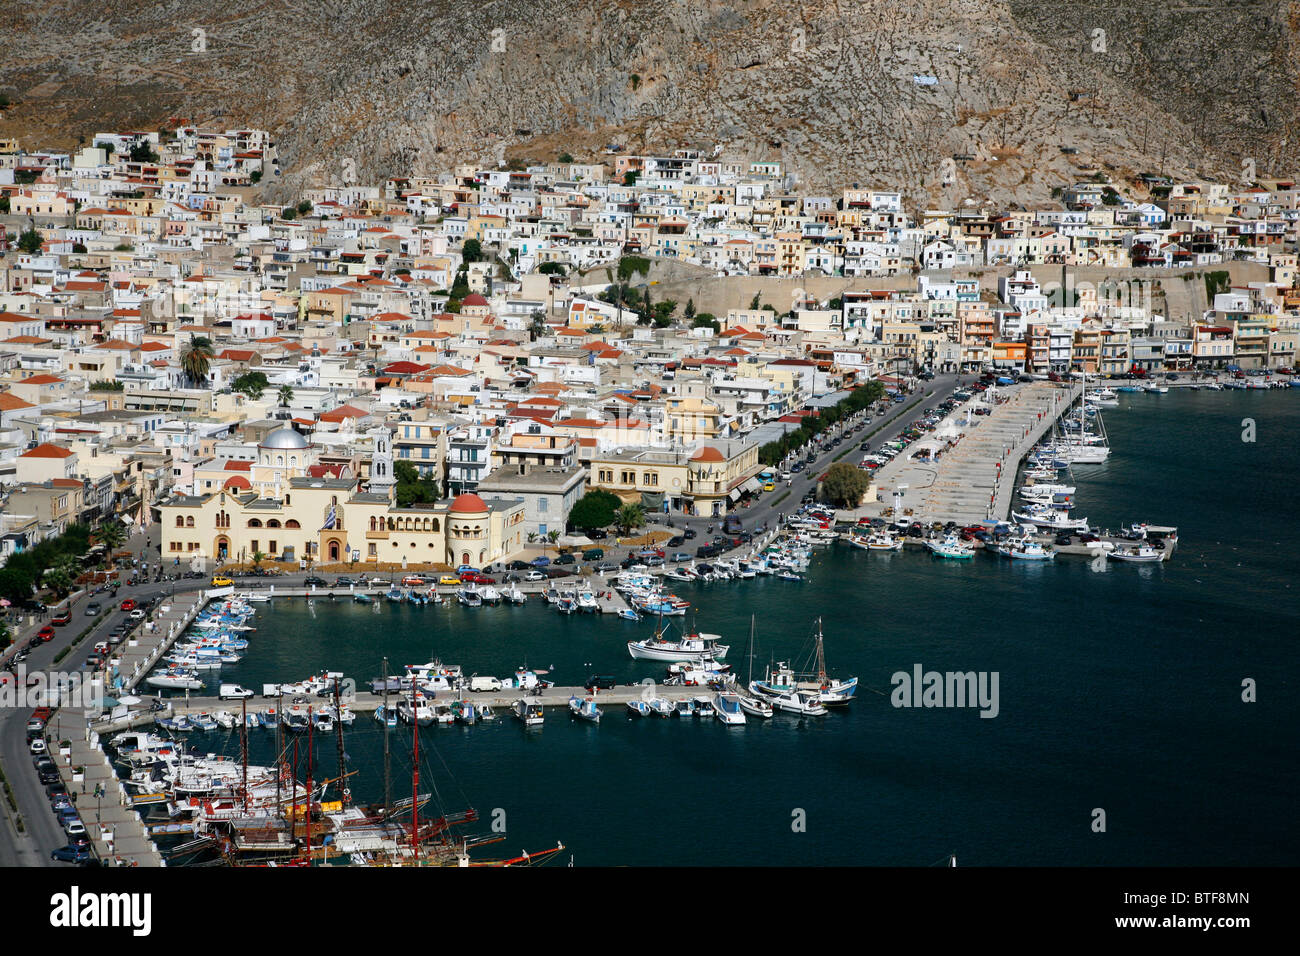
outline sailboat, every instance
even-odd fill
[[[769,698],[777,708],[807,713],[817,712],[798,709],[795,705],[799,702],[789,698],[799,695],[808,695],[818,704],[830,706],[847,704],[852,700],[857,688],[858,679],[854,677],[843,680],[829,678],[826,669],[821,617],[818,617],[812,657],[813,670],[797,673],[789,663],[782,662],[769,669],[764,680],[750,682],[750,690]],[[782,707],[776,698],[787,698],[786,703],[792,706]]]
[[[763,719],[770,718],[774,715],[773,707],[759,696],[749,696],[737,693],[740,708],[746,714]],[[749,678],[747,686],[753,685],[753,653],[754,631],[754,616],[751,616],[751,629],[748,654],[749,662]]]

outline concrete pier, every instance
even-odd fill
[[[880,513],[891,510],[901,487],[902,519],[926,523],[953,521],[963,526],[987,520],[1005,520],[1010,513],[1015,475],[1020,462],[1081,394],[1081,386],[1068,387],[1046,382],[1036,382],[1007,389],[1008,401],[993,406],[988,416],[975,416],[966,410],[977,403],[976,399],[955,410],[934,434],[939,442],[946,428],[964,433],[954,447],[944,449],[936,460],[915,458],[925,441],[917,442],[876,472],[875,478],[881,498]]]

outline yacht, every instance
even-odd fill
[[[877,533],[869,536],[866,541],[866,549],[872,551],[900,552],[903,547],[903,539],[895,539],[890,533]]]
[[[1056,531],[1088,531],[1088,523],[1086,518],[1073,519],[1057,509],[1046,505],[1031,505],[1020,512],[1012,511],[1012,516],[1017,522]]]
[[[816,694],[799,691],[789,693],[773,695],[768,697],[775,709],[804,716],[820,716],[828,713],[827,708],[817,700]]]

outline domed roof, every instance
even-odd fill
[[[726,460],[719,450],[711,446],[705,445],[700,448],[696,453],[691,456],[690,461],[709,462],[721,462]]]
[[[454,499],[449,509],[449,513],[458,514],[474,514],[485,513],[489,510],[487,505],[481,497],[473,493],[463,493]]]
[[[232,490],[247,490],[251,488],[251,484],[248,478],[241,475],[234,475],[226,480],[223,487]]]
[[[480,294],[476,293],[471,293],[462,300],[462,306],[489,306],[488,300]]]
[[[306,448],[311,444],[305,437],[292,428],[287,426],[272,430],[258,446],[263,448],[292,450]]]

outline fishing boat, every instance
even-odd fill
[[[166,689],[178,689],[195,690],[202,689],[204,684],[194,671],[175,668],[169,668],[162,673],[150,676],[146,679],[146,683],[154,687]]]
[[[1089,526],[1086,518],[1071,519],[1067,514],[1049,506],[1039,505],[1031,505],[1023,511],[1012,511],[1012,518],[1021,523],[1056,531],[1087,531]]]
[[[804,581],[803,577],[797,573],[787,570],[780,570],[775,576],[782,580],[796,581]]]
[[[530,698],[520,698],[515,701],[511,709],[514,716],[528,727],[542,726],[544,719],[544,714],[540,698],[534,697]]]
[[[627,707],[633,716],[647,717],[651,715],[651,710],[647,702],[639,699],[635,699],[627,702]]]
[[[453,702],[450,706],[456,722],[468,725],[473,725],[477,723],[478,715],[476,706],[472,701],[466,700],[458,700]]]
[[[509,604],[520,605],[526,603],[527,599],[527,595],[518,588],[517,584],[513,583],[502,592],[502,596]]]
[[[358,592],[352,596],[355,603],[368,605],[373,603],[373,599],[370,595]]]
[[[211,715],[205,712],[202,712],[191,717],[191,722],[196,729],[206,732],[214,731],[218,728],[219,724]]]
[[[695,713],[695,708],[694,701],[689,699],[676,701],[675,710],[676,714],[680,717],[693,717]]]
[[[760,698],[736,693],[741,708],[747,715],[764,719],[770,718],[775,714],[772,706]]]
[[[473,585],[456,590],[456,596],[459,603],[467,607],[481,607],[483,603],[483,598],[475,585]]]
[[[309,728],[310,718],[308,710],[300,705],[295,705],[282,712],[281,723],[290,733],[306,733]]]
[[[588,588],[584,588],[578,591],[577,598],[577,605],[579,610],[585,613],[594,613],[598,611],[599,607],[594,592]]]
[[[497,715],[489,705],[478,705],[478,720],[488,722],[497,720]]]
[[[925,546],[935,557],[957,560],[969,559],[974,557],[975,552],[974,548],[962,542],[956,534],[949,534],[941,540],[933,540],[925,542]]]
[[[679,641],[670,641],[663,639],[662,631],[657,631],[655,636],[641,641],[628,642],[627,647],[630,654],[634,659],[656,660],[670,663],[681,661],[701,662],[707,659],[711,660],[724,658],[730,646],[717,644],[722,635],[700,633],[685,637]]]
[[[630,608],[624,608],[617,611],[617,616],[623,619],[638,622],[643,618],[634,610]]]
[[[434,715],[431,705],[422,693],[417,692],[414,696],[414,701],[408,697],[404,697],[399,700],[396,709],[397,714],[402,721],[408,724],[412,723],[422,727],[431,725],[434,721]]]
[[[216,723],[221,729],[230,730],[234,729],[237,719],[233,714],[227,711],[220,711],[212,716]]]
[[[1145,544],[1127,548],[1118,548],[1107,553],[1108,557],[1118,561],[1130,563],[1154,563],[1164,560],[1164,553]]]
[[[501,591],[490,585],[485,585],[479,593],[482,602],[491,605],[498,605],[502,599]]]
[[[1041,561],[1052,560],[1055,556],[1054,552],[1027,538],[1013,538],[996,548],[997,553],[1014,560]]]
[[[653,697],[646,702],[654,715],[662,717],[667,717],[672,716],[675,710],[673,703],[667,699],[662,697]]]
[[[593,697],[580,698],[572,695],[568,704],[570,712],[574,717],[598,723],[602,715],[602,711],[597,706]]]
[[[692,699],[695,707],[695,716],[702,718],[707,718],[715,716],[715,710],[712,698],[708,696],[697,696]]]
[[[377,707],[375,714],[375,720],[382,724],[386,724],[389,728],[397,726],[398,720],[397,710],[391,708],[387,708],[382,704]]]
[[[792,693],[772,695],[768,698],[775,709],[804,716],[820,716],[828,713],[827,708],[819,702],[814,694],[797,691]]]
[[[817,702],[825,706],[836,706],[848,704],[855,695],[859,678],[853,677],[838,679],[829,676],[825,659],[824,642],[821,618],[818,618],[810,652],[804,657],[799,671],[786,662],[780,662],[774,667],[769,667],[763,680],[750,680],[748,687],[752,693],[766,699],[798,693],[811,694]]]
[[[403,594],[401,590],[395,588],[388,591],[385,596],[388,601],[392,603],[400,603],[403,599]]]
[[[746,717],[739,696],[733,693],[718,693],[713,700],[714,715],[717,719],[730,726],[746,724]]]
[[[895,539],[890,533],[873,533],[866,539],[866,549],[872,551],[897,552],[902,550],[904,543],[902,539]]]

